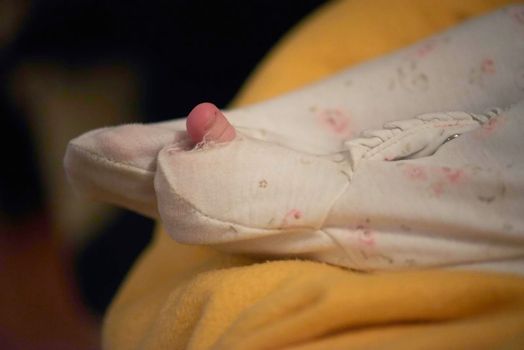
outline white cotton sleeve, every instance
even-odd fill
[[[155,218],[160,217],[170,234],[180,242],[209,245],[234,252],[274,256],[298,256],[365,270],[448,265],[488,264],[492,261],[522,256],[522,178],[522,102],[524,95],[524,6],[516,5],[476,18],[411,46],[344,71],[316,84],[266,102],[224,112],[241,135],[229,144],[200,147],[190,151],[183,120],[146,125],[127,125],[91,131],[71,141],[66,152],[65,165],[68,177],[75,188],[90,197],[118,205]]]
[[[463,112],[434,113],[420,116],[414,119],[390,123],[382,130],[376,130],[347,144],[347,151],[330,155],[313,155],[279,145],[242,136],[230,143],[197,150],[186,151],[177,147],[167,147],[160,152],[155,182],[161,218],[167,231],[179,242],[209,245],[232,252],[278,257],[284,256],[309,258],[365,271],[444,266],[466,266],[472,264],[485,264],[524,258],[524,159],[520,150],[524,148],[524,101],[505,109],[494,109],[482,114],[470,114]]]

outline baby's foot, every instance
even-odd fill
[[[182,120],[148,125],[134,124],[98,129],[80,136],[70,142],[65,158],[65,166],[69,179],[77,189],[91,197],[125,207],[151,217],[158,217],[156,195],[154,190],[153,181],[156,170],[156,162],[157,156],[161,149],[174,143],[183,142],[188,138],[195,144],[204,141],[224,142],[231,141],[235,136],[235,131],[216,106],[210,103],[202,103],[195,107],[188,116],[187,123],[187,134],[184,128],[186,121]]]
[[[223,114],[214,104],[205,102],[197,105],[189,114],[186,120],[186,124],[187,132],[191,140],[196,144],[196,143],[212,141],[217,142],[227,142],[233,140],[236,135],[235,128],[231,125]]]

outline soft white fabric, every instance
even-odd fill
[[[180,242],[212,245],[229,251],[272,256],[299,256],[364,270],[435,266],[473,266],[524,271],[524,175],[522,150],[524,145],[524,93],[524,24],[513,18],[511,7],[474,20],[403,50],[356,67],[310,87],[264,103],[224,113],[240,131],[235,140],[227,144],[211,145],[190,149],[182,121],[143,125],[131,125],[95,130],[71,141],[66,154],[65,165],[73,186],[95,198],[111,202],[153,217],[160,216],[167,231]]]
[[[366,133],[367,137],[347,141],[348,151],[332,155],[313,155],[270,142],[257,140],[241,135],[230,143],[187,151],[176,145],[164,148],[159,155],[155,183],[160,211],[166,229],[177,241],[195,244],[215,244],[221,248],[235,252],[308,257],[352,268],[366,270],[429,266],[459,265],[524,257],[524,165],[521,150],[524,146],[524,100],[506,110],[495,110],[482,115],[459,113],[426,114],[412,120],[388,123],[387,128]],[[458,133],[463,135],[446,142],[447,138]]]

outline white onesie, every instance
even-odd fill
[[[161,220],[168,233],[179,242],[206,245],[233,252],[275,257],[299,257],[318,260],[359,270],[378,270],[443,266],[491,269],[524,273],[524,6],[512,6],[473,20],[407,48],[340,73],[324,81],[279,98],[245,108],[223,112],[240,132],[231,143],[189,148],[183,120],[146,125],[128,125],[94,130],[71,141],[65,157],[66,169],[73,186],[92,197],[117,204]]]

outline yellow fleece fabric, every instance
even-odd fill
[[[428,349],[524,349],[524,278],[511,275],[437,270],[368,274],[358,273],[321,263],[295,260],[264,262],[217,252],[209,248],[181,245],[173,241],[159,227],[151,245],[147,248],[130,273],[113,302],[104,322],[103,342],[106,349]],[[349,0],[329,3],[300,24],[278,44],[259,67],[234,102],[239,105],[260,101],[303,85],[348,66],[406,45],[475,15],[492,10],[508,2],[501,0],[436,1],[426,0]]]

